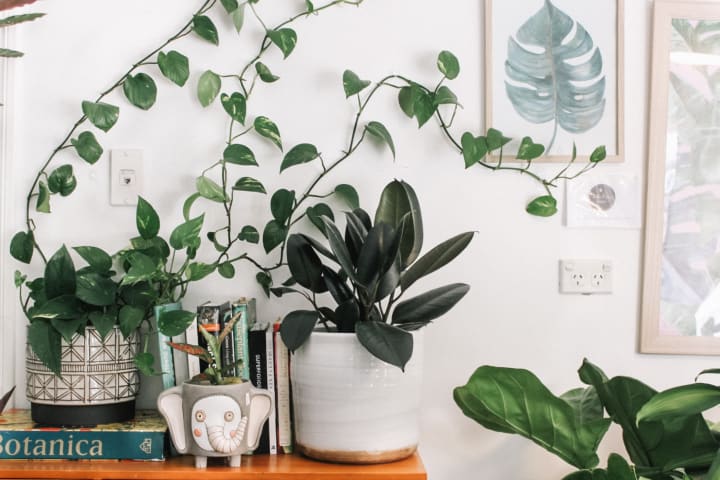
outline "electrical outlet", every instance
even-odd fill
[[[579,294],[612,293],[612,262],[608,260],[584,259],[561,259],[559,262],[559,289],[560,293],[573,294]]]

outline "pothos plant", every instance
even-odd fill
[[[54,166],[60,152],[70,149],[91,166],[100,160],[104,151],[95,133],[108,131],[118,122],[120,108],[105,99],[111,93],[120,89],[128,102],[142,111],[154,108],[158,87],[153,75],[158,73],[177,86],[184,87],[190,77],[190,60],[171,45],[192,34],[209,44],[220,45],[220,34],[210,14],[216,6],[221,6],[223,21],[230,21],[239,33],[252,17],[264,32],[256,53],[235,73],[203,72],[198,76],[196,94],[202,107],[211,107],[218,99],[228,123],[223,146],[214,157],[213,163],[196,178],[192,193],[184,203],[185,228],[197,233],[190,244],[171,244],[172,252],[163,249],[154,258],[154,274],[150,274],[150,262],[143,262],[147,276],[157,275],[161,278],[173,271],[179,299],[184,294],[188,281],[197,280],[216,271],[226,279],[235,276],[237,262],[250,262],[257,270],[256,279],[268,295],[273,284],[272,272],[287,266],[286,253],[291,229],[305,217],[323,229],[323,218],[335,219],[331,206],[318,200],[337,195],[352,209],[359,207],[359,194],[352,185],[342,184],[320,191],[330,173],[350,158],[367,138],[375,138],[387,145],[394,156],[396,151],[392,135],[382,122],[363,119],[366,108],[381,89],[395,89],[400,108],[422,128],[434,117],[453,146],[463,157],[466,167],[478,166],[493,171],[515,171],[535,181],[545,192],[528,204],[527,211],[533,215],[550,216],[558,211],[552,189],[562,180],[572,179],[594,167],[606,156],[602,147],[594,151],[588,163],[571,174],[574,158],[553,176],[544,177],[533,171],[533,160],[543,155],[544,148],[527,137],[522,140],[516,156],[520,164],[503,164],[503,149],[510,140],[493,128],[481,137],[467,131],[457,138],[450,130],[459,106],[458,98],[446,84],[460,74],[459,60],[450,52],[442,51],[436,60],[441,80],[432,88],[397,74],[386,76],[374,84],[348,69],[342,75],[342,86],[346,97],[357,100],[358,106],[346,148],[335,160],[328,161],[317,146],[309,142],[297,143],[286,151],[278,124],[268,117],[247,115],[250,100],[261,84],[268,85],[281,80],[263,60],[269,48],[278,48],[285,59],[297,48],[298,34],[290,25],[301,19],[315,16],[332,7],[361,4],[362,0],[334,0],[318,6],[307,0],[303,9],[271,28],[261,17],[261,0],[204,0],[188,21],[164,42],[134,63],[120,78],[93,100],[82,101],[82,114],[42,165],[29,190],[26,203],[26,229],[15,234],[10,245],[11,256],[27,264],[38,256],[47,274],[48,265],[69,264],[70,250],[62,249],[48,260],[40,245],[35,212],[49,214],[51,198],[68,196],[76,189],[77,181],[71,164]],[[234,209],[240,208],[235,196],[243,193],[268,194],[261,181],[251,176],[236,173],[236,169],[257,166],[259,161],[251,148],[240,139],[247,135],[256,135],[274,144],[283,154],[280,171],[311,162],[320,162],[322,169],[299,194],[292,188],[280,188],[270,195],[270,218],[261,228],[248,224],[239,227],[232,221]],[[220,226],[202,225],[203,214],[191,214],[199,199],[220,207],[226,221]],[[40,318],[46,332],[56,332],[38,348],[50,352],[56,348],[62,331],[68,333],[74,324],[80,331],[85,323],[76,320],[57,329],[47,317]],[[217,251],[214,260],[203,263],[193,261],[200,244],[200,228]],[[111,276],[120,292],[124,276],[132,270],[133,249],[144,250],[144,241],[126,251],[125,271]],[[274,254],[274,260],[253,258],[242,245],[261,243],[267,254]],[[61,294],[71,295],[70,288],[51,291],[51,299],[35,293],[41,282],[30,282],[31,299],[52,300]],[[180,331],[189,325],[193,314],[185,311],[173,325],[172,331]],[[33,315],[27,299],[21,299],[27,314]],[[20,287],[27,279],[17,272],[16,282]],[[108,269],[96,273],[107,278],[114,272]],[[149,356],[139,363],[147,371]],[[69,320],[56,315],[55,324]],[[66,268],[66,280],[70,283],[70,268]],[[175,260],[183,267],[174,271]],[[88,287],[100,289],[98,282]],[[89,122],[94,128],[84,129]]]
[[[44,13],[27,13],[25,14],[13,15],[0,19],[0,28],[4,28],[37,19],[45,15]],[[4,11],[25,5],[34,3],[37,0],[0,0],[0,11]],[[4,48],[0,48],[0,57],[9,58],[23,57],[24,53],[13,49]]]
[[[323,217],[323,229],[329,248],[303,234],[291,234],[287,247],[288,265],[292,276],[288,286],[272,289],[275,294],[298,293],[307,299],[314,309],[291,311],[282,321],[280,331],[283,341],[292,352],[308,339],[318,323],[322,323],[328,330],[355,333],[360,343],[375,357],[403,369],[412,356],[413,338],[410,332],[422,328],[451,309],[470,289],[465,283],[456,283],[432,289],[422,294],[400,301],[416,281],[446,265],[465,249],[473,237],[473,232],[462,233],[443,242],[422,256],[423,226],[420,205],[410,184],[396,180],[387,185],[383,191],[373,221],[365,211],[359,208],[346,213],[346,225],[344,238],[332,220]],[[335,305],[332,309],[321,302],[317,295],[330,292]],[[330,261],[329,266],[321,260],[320,255]]]
[[[660,393],[635,378],[621,376],[608,378],[600,368],[586,360],[578,371],[580,379],[585,385],[555,397],[533,373],[523,369],[483,366],[476,370],[465,385],[454,389],[454,399],[465,415],[491,430],[524,436],[578,469],[563,480],[632,480],[643,478],[655,480],[696,479],[716,480],[720,478],[720,438],[702,415],[703,411],[718,404],[718,388],[707,384],[697,384],[674,388]],[[619,425],[623,432],[623,440],[630,462],[617,454],[610,454],[606,468],[598,467],[599,461],[597,450],[611,423]]]

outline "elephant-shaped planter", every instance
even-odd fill
[[[242,454],[257,448],[262,428],[269,415],[273,402],[271,394],[266,390],[254,388],[249,382],[221,385],[185,382],[184,384],[163,391],[158,398],[157,403],[159,410],[166,420],[173,443],[179,453],[195,455],[195,468],[205,468],[207,464],[207,457],[230,457],[230,466],[239,467]]]

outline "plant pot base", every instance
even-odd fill
[[[388,463],[404,459],[412,455],[417,449],[417,445],[401,449],[385,451],[351,451],[321,450],[306,447],[300,444],[295,445],[298,452],[310,458],[326,462],[349,464],[375,464]]]
[[[127,402],[97,405],[83,405],[73,406],[31,403],[31,415],[34,422],[39,424],[53,426],[90,426],[109,423],[125,422],[135,417],[135,400]]]

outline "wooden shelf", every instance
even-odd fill
[[[131,479],[154,480],[197,479],[208,480],[247,480],[251,479],[274,480],[358,480],[362,479],[379,480],[426,480],[427,476],[419,455],[417,453],[407,459],[391,463],[376,465],[342,465],[318,462],[296,455],[269,455],[243,456],[241,468],[229,468],[209,459],[208,469],[195,469],[193,456],[176,457],[165,461],[155,462],[151,461],[67,460],[0,460],[0,479],[42,479],[127,480]]]

